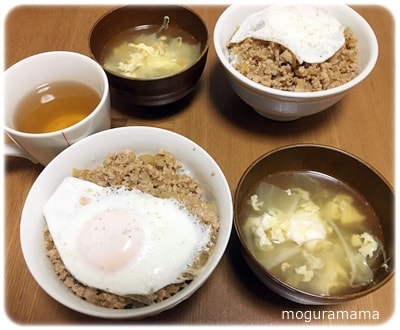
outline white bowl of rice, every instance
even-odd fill
[[[263,33],[266,38],[260,40],[259,34],[248,34],[246,39],[232,42],[232,38],[248,18],[271,8],[265,4],[249,5],[235,4],[228,7],[219,17],[214,30],[214,44],[217,56],[225,70],[230,84],[238,96],[258,113],[267,118],[280,121],[288,121],[315,114],[329,108],[340,100],[354,87],[364,80],[374,68],[378,55],[378,43],[374,32],[365,19],[349,6],[340,4],[309,6],[307,15],[304,21],[311,24],[320,11],[340,23],[343,45],[339,48],[334,48],[333,55],[322,62],[304,61],[300,64],[297,52],[287,52],[290,48],[282,45],[285,41],[291,47],[304,37],[305,43],[293,46],[303,51],[302,47],[307,43],[314,32],[324,30],[316,25],[302,35],[303,26],[299,25],[293,31],[287,30],[274,36],[273,29]],[[284,28],[293,26],[294,20],[285,25],[285,8],[281,10],[278,20],[276,14],[271,14],[268,19],[273,23],[267,23],[267,17],[261,24],[262,26],[270,24],[282,24],[275,29],[280,32]],[[330,40],[335,44],[336,34],[328,34],[321,33],[321,38],[329,38],[320,43],[320,51],[324,53]],[[255,30],[259,29],[260,21],[255,21],[248,26]],[[302,5],[294,5],[293,8],[304,9]],[[315,45],[311,50],[316,52],[319,46]],[[297,9],[289,10],[293,14]],[[325,24],[319,20],[320,26]],[[296,13],[291,17],[296,17]]]
[[[139,319],[158,314],[175,306],[187,299],[202,286],[216,268],[227,246],[231,231],[233,219],[232,197],[226,178],[218,165],[206,151],[188,138],[173,132],[159,128],[135,126],[107,130],[90,136],[74,144],[61,153],[45,167],[33,185],[27,197],[21,217],[20,236],[23,255],[30,272],[42,289],[58,302],[71,309],[89,315],[102,318],[128,318]],[[98,228],[94,221],[103,221],[105,234],[99,238],[94,234]],[[108,253],[124,240],[128,243],[121,248],[122,255]],[[184,264],[175,261],[181,259],[181,250],[190,253],[190,263],[183,252]],[[129,228],[133,228],[143,236],[135,236],[136,232],[125,235]],[[129,249],[129,244],[136,244],[135,240],[141,243],[133,249]],[[135,204],[129,202],[139,195],[141,199]],[[81,221],[85,222],[74,229],[72,224]],[[116,234],[119,224],[123,224],[121,234]],[[130,225],[131,218],[136,222],[135,227],[124,227]],[[81,262],[76,271],[76,263],[68,255]],[[194,237],[198,241],[196,247],[191,246]],[[128,202],[121,203],[124,196],[128,196]],[[125,216],[128,212],[132,217],[125,221]],[[64,216],[67,220],[65,226],[61,226]],[[157,242],[168,242],[165,248]],[[174,222],[172,230],[169,222],[173,218]],[[165,212],[176,212],[172,217]],[[92,241],[94,252],[89,250]],[[71,246],[65,254],[65,246]],[[141,290],[145,284],[150,288]],[[86,207],[92,205],[92,211]]]

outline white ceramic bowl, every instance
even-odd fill
[[[62,304],[74,310],[88,315],[105,318],[142,318],[160,313],[175,306],[192,295],[207,279],[217,266],[226,248],[231,232],[233,220],[233,207],[231,193],[226,179],[218,165],[206,151],[198,145],[187,138],[171,131],[157,128],[136,126],[132,127],[117,128],[94,134],[74,144],[62,152],[47,165],[34,183],[28,195],[23,209],[20,228],[20,235],[23,255],[30,272],[41,287],[53,298]],[[130,147],[135,153],[155,153],[161,149],[171,152],[183,165],[187,169],[200,181],[207,197],[214,199],[217,205],[221,226],[214,252],[201,274],[184,289],[165,301],[148,306],[134,309],[118,310],[102,307],[86,302],[69,291],[57,277],[49,260],[45,254],[43,232],[45,221],[42,212],[43,206],[49,197],[65,177],[71,175],[72,168],[94,168],[104,160],[109,152],[116,152]]]
[[[284,91],[267,87],[252,81],[240,73],[229,63],[227,45],[235,30],[248,16],[265,8],[266,4],[249,5],[235,4],[230,6],[222,13],[217,22],[214,31],[214,45],[217,55],[227,74],[230,84],[239,97],[261,115],[270,119],[284,121],[292,120],[317,113],[327,109],[340,100],[354,87],[366,78],[375,66],[378,55],[378,45],[376,37],[372,29],[362,16],[347,5],[336,4],[320,6],[339,19],[342,24],[351,28],[354,38],[358,40],[358,59],[357,76],[350,81],[338,87],[323,91],[309,92],[296,92]]]

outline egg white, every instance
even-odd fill
[[[93,183],[68,176],[59,186],[44,206],[44,216],[56,247],[65,266],[74,277],[83,284],[120,295],[139,294],[149,294],[179,280],[183,272],[189,269],[198,254],[208,248],[210,237],[210,230],[176,201],[172,199],[161,199],[137,190],[122,188],[101,187]]]
[[[345,43],[344,30],[344,26],[333,16],[321,8],[310,5],[271,5],[265,9],[250,16],[242,23],[231,39],[231,43],[238,43],[247,38],[253,38],[261,40],[276,42],[284,46],[294,54],[301,65],[303,62],[312,63],[322,63],[334,55]]]

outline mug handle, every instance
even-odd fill
[[[19,146],[13,143],[5,143],[4,146],[4,154],[7,156],[13,156],[25,158],[36,164],[39,162],[36,160]]]

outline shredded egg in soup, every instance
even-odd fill
[[[264,179],[251,189],[248,200],[241,206],[239,216],[243,218],[243,230],[245,239],[250,249],[260,263],[274,275],[292,286],[311,293],[322,295],[342,294],[357,291],[373,282],[375,270],[387,267],[382,230],[375,212],[366,200],[357,192],[345,184],[329,176],[315,172],[293,172],[275,173]]]

